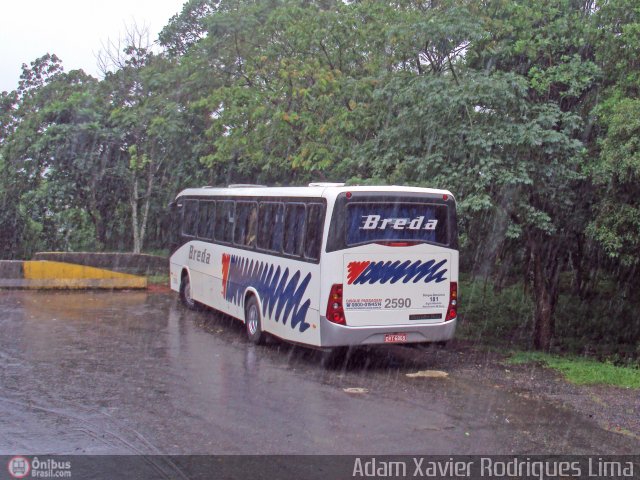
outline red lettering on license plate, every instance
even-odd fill
[[[407,335],[406,333],[402,333],[400,334],[385,334],[384,341],[386,343],[399,343],[406,342],[407,340]]]

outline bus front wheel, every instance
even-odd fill
[[[180,286],[180,298],[183,305],[192,310],[197,310],[198,305],[192,296],[190,281],[188,274],[184,274]]]
[[[250,341],[255,344],[264,344],[265,340],[265,333],[262,331],[260,309],[257,301],[254,296],[250,296],[247,300],[245,307],[245,322],[247,334]]]

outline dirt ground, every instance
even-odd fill
[[[591,419],[604,429],[640,440],[640,390],[601,385],[575,385],[569,382],[559,373],[538,363],[510,365],[505,354],[475,346],[462,340],[454,340],[446,348],[423,347],[426,354],[434,357],[435,362],[449,365],[450,374],[491,385],[497,389],[504,389],[526,398],[540,398],[559,406],[576,411],[585,417]]]

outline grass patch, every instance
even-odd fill
[[[576,357],[563,357],[537,352],[515,352],[507,361],[511,364],[523,364],[535,362],[541,363],[562,373],[569,382],[580,385],[591,385],[596,384],[609,385],[627,388],[640,389],[640,369],[633,367],[623,367],[588,359]]]
[[[171,255],[169,249],[151,249],[149,250],[145,250],[143,253],[145,254],[159,256],[167,258]]]

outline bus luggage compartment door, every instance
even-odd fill
[[[380,326],[443,323],[445,319],[449,303],[451,275],[451,255],[447,253],[434,253],[430,254],[400,254],[348,254],[344,255],[343,304],[347,326]]]

